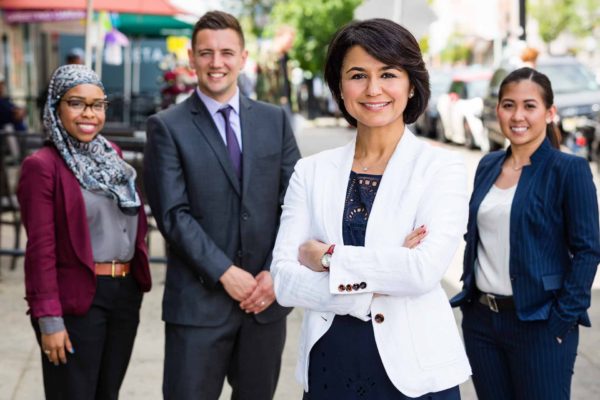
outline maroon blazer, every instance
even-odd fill
[[[54,146],[46,146],[25,159],[22,165],[17,194],[21,210],[21,216],[28,237],[25,255],[25,275],[26,297],[32,317],[74,315],[83,315],[89,310],[96,290],[96,279],[91,242],[84,201],[79,183]],[[132,274],[142,291],[148,291],[151,287],[151,282],[145,238],[147,231],[147,219],[142,205],[140,209],[135,253],[131,262]]]

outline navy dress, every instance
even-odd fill
[[[303,400],[326,400],[339,399],[350,400],[355,399],[400,400],[411,399],[400,392],[393,384],[388,377],[378,353],[371,321],[363,321],[354,317],[343,315],[336,315],[330,328],[311,350],[309,364],[309,392],[304,394]],[[349,180],[345,203],[343,222],[343,235],[344,245],[364,246],[366,229],[370,213],[382,175],[359,174],[352,171]],[[458,386],[440,392],[427,394],[417,399],[453,400],[460,399]]]

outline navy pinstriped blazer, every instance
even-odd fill
[[[600,258],[599,218],[596,190],[588,162],[583,158],[562,153],[551,146],[547,138],[531,157],[531,165],[523,167],[512,205],[510,219],[510,252],[509,269],[517,315],[522,320],[548,320],[550,330],[557,337],[563,337],[571,327],[577,324],[591,326],[586,309],[590,306],[591,288]],[[474,267],[479,239],[477,223],[477,214],[481,203],[500,173],[503,162],[511,154],[509,150],[489,153],[480,161],[476,173],[473,193],[470,200],[468,229],[465,236],[466,244],[463,265],[463,290],[451,300],[452,306],[459,306],[472,299],[476,293]]]

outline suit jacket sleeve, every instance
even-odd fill
[[[329,293],[329,273],[312,271],[298,262],[298,248],[305,241],[311,238],[310,232],[311,216],[309,202],[306,195],[306,179],[303,159],[296,164],[296,171],[292,176],[288,187],[279,230],[273,254],[273,262],[271,269],[274,280],[274,287],[278,303],[284,306],[301,307],[322,312],[332,312],[339,315],[351,315],[365,319],[369,311],[372,298],[372,294],[368,293],[345,296]]]
[[[284,110],[281,108],[283,124],[282,128],[283,134],[280,173],[280,187],[279,191],[280,197],[279,204],[283,207],[284,199],[288,186],[288,185],[296,164],[300,157],[300,153],[290,123]],[[267,259],[263,269],[266,270],[270,270],[273,258],[271,254]]]
[[[62,310],[57,279],[56,260],[55,215],[54,209],[55,189],[55,168],[52,162],[36,156],[26,158],[22,165],[17,194],[21,210],[22,221],[28,236],[25,255],[25,276],[26,298],[33,318],[45,316],[62,316]]]
[[[421,244],[414,248],[382,246],[361,247],[336,245],[335,251],[331,259],[330,272],[330,290],[333,294],[338,291],[338,282],[368,282],[367,290],[376,293],[397,296],[407,296],[418,295],[429,292],[439,285],[454,256],[466,227],[468,212],[468,202],[466,169],[460,157],[453,155],[439,164],[425,188],[417,210],[415,226],[426,225],[428,234]],[[401,213],[402,209],[389,209],[388,213]],[[342,292],[343,294],[354,296],[356,292]]]
[[[588,162],[584,158],[573,158],[569,168],[569,172],[565,178],[566,187],[564,209],[566,228],[566,238],[572,258],[571,266],[566,270],[561,290],[549,318],[549,328],[558,337],[563,337],[569,329],[575,325],[579,317],[589,308],[591,300],[591,288],[600,258],[599,217],[596,190]]]
[[[171,132],[159,115],[155,115],[149,118],[147,126],[147,142],[145,150],[145,158],[144,178],[148,201],[159,228],[172,250],[185,261],[187,266],[193,270],[195,274],[202,282],[213,286],[217,284],[221,276],[233,263],[205,232],[201,226],[191,214],[184,173],[180,154]]]

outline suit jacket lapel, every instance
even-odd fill
[[[204,137],[213,151],[237,194],[241,195],[240,183],[234,170],[228,155],[226,147],[211,116],[203,103],[195,93],[188,99],[190,110],[193,115],[192,120],[200,132]]]
[[[71,171],[67,167],[61,159],[57,161],[61,164],[58,169],[64,198],[64,204],[69,236],[74,250],[81,262],[88,266],[92,271],[94,270],[93,263],[93,254],[90,234],[85,207],[85,204],[79,183]]]
[[[260,148],[260,141],[262,137],[260,130],[256,129],[256,122],[250,116],[252,104],[248,99],[241,95],[240,96],[240,121],[242,141],[242,182],[243,180],[242,189],[244,193],[247,190],[249,183],[251,173],[253,170],[253,160],[257,149]]]
[[[403,135],[390,159],[382,177],[369,217],[365,239],[365,245],[381,239],[376,236],[377,233],[381,234],[381,227],[394,223],[394,219],[390,219],[389,212],[389,208],[391,204],[398,204],[402,197],[410,178],[412,169],[404,166],[413,162],[414,158],[418,155],[418,148],[420,143],[412,133],[406,127]]]
[[[323,188],[321,192],[323,197],[317,200],[321,203],[321,215],[323,215],[325,220],[324,229],[327,237],[322,239],[327,242],[343,244],[343,216],[348,183],[355,150],[355,140],[353,140],[338,151],[332,154],[329,164],[321,171],[316,172],[318,177],[320,175],[329,177],[326,181],[320,180]]]

